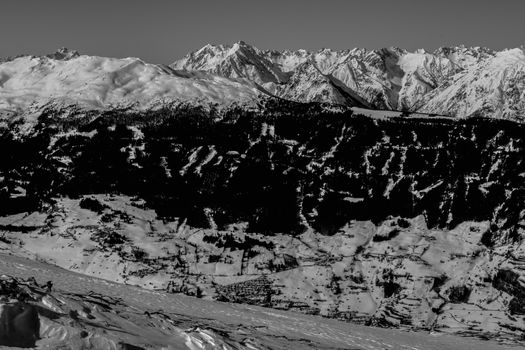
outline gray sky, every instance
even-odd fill
[[[419,48],[434,49],[441,46],[464,44],[468,46],[486,46],[496,49],[517,47],[525,44],[525,0],[317,0],[150,0],[146,1],[126,0],[2,0],[0,8],[0,57],[22,54],[46,54],[64,46],[86,54],[119,57],[137,56],[154,63],[169,63],[207,44],[231,43],[242,40],[262,49],[299,49],[316,49],[326,47],[337,49],[358,47],[375,48],[395,46],[412,50]]]

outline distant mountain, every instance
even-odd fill
[[[231,45],[207,45],[168,66],[147,63],[137,58],[110,58],[82,55],[75,51],[63,49],[46,56],[21,56],[0,60],[0,114],[26,112],[44,106],[67,107],[75,105],[88,109],[101,109],[130,108],[144,110],[175,103],[217,104],[223,106],[234,104],[257,106],[263,98],[280,98],[297,102],[318,102],[373,109],[429,113],[461,118],[473,116],[493,117],[523,121],[525,113],[525,54],[522,48],[497,52],[484,48],[448,47],[429,52],[422,50],[411,52],[394,47],[376,50],[356,49],[337,51],[326,49],[311,52],[304,50],[289,51],[261,50],[241,41]]]
[[[446,81],[428,94],[422,100],[420,110],[433,113],[465,116],[478,115],[511,119],[524,120],[525,104],[525,52],[521,49],[514,49],[497,53],[493,56],[474,64],[469,65],[468,68],[455,75],[452,80]]]
[[[242,42],[230,46],[217,46],[209,45],[173,63],[170,67],[192,71],[204,71],[232,78],[247,78],[262,86],[271,93],[286,99],[302,102],[318,101],[356,106],[366,105],[376,109],[419,111],[461,117],[476,115],[517,119],[521,120],[525,109],[522,102],[524,95],[523,67],[525,63],[523,48],[497,52],[484,48],[444,47],[432,52],[421,50],[410,52],[397,48],[388,48],[377,50],[356,49],[337,51],[327,49],[311,52],[304,50],[290,51],[260,50]]]
[[[354,106],[363,106],[368,107],[369,105],[354,92],[337,79],[329,75],[324,75],[312,61],[305,61],[297,66],[287,83],[278,87],[275,91],[277,95],[288,100],[304,102],[328,102],[338,104]]]
[[[248,102],[257,99],[261,92],[254,84],[246,80],[234,80],[204,73],[192,73],[174,70],[166,66],[149,64],[137,58],[126,58],[122,59],[80,55],[75,51],[62,49],[55,53],[44,57],[24,56],[6,60],[0,64],[0,109],[11,111],[22,111],[34,105],[53,103],[74,104],[90,108],[108,108],[134,105],[140,107],[148,107],[154,104],[175,101],[202,101],[214,103]]]
[[[367,105],[355,93],[336,81],[331,76],[324,74],[315,61],[291,54],[286,57],[278,57],[279,53],[272,55],[272,52],[262,51],[241,41],[230,46],[217,46],[207,45],[201,49],[172,64],[172,68],[181,70],[198,71],[203,71],[231,78],[246,78],[258,84],[269,92],[283,98],[301,102],[325,102],[363,106]]]
[[[206,45],[201,49],[172,64],[173,69],[194,71],[196,70],[208,72],[231,78],[246,78],[251,80],[272,91],[274,86],[286,82],[289,77],[283,70],[266,57],[265,53],[241,41],[231,46],[218,46]]]

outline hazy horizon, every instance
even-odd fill
[[[309,0],[269,1],[230,0],[214,1],[195,0],[190,2],[117,0],[107,1],[94,0],[87,2],[56,0],[37,1],[18,0],[4,2],[0,19],[1,57],[28,54],[40,55],[53,52],[62,47],[74,49],[84,54],[117,57],[140,57],[149,62],[168,64],[207,44],[230,44],[242,40],[261,49],[298,49],[315,50],[323,48],[344,49],[359,47],[370,49],[395,46],[412,51],[422,48],[431,51],[439,47],[463,45],[470,47],[483,46],[497,50],[522,46],[525,23],[521,18],[525,10],[525,2],[519,0],[481,1],[466,0],[461,2],[444,0],[427,3],[411,0],[388,1],[382,0],[357,1],[327,0],[322,2]]]

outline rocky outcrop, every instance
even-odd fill
[[[504,292],[514,297],[510,301],[508,306],[510,314],[525,315],[525,283],[520,281],[520,275],[514,271],[504,269],[506,270],[499,270],[494,278],[492,283],[495,288]]]
[[[32,303],[38,300],[38,293],[42,291],[33,279],[22,283],[15,279],[3,275],[0,279],[0,345],[4,346],[28,348],[35,346],[35,342],[39,339],[40,323],[38,313],[36,308]]]
[[[39,337],[39,331],[40,325],[37,311],[32,305],[24,304],[15,304],[13,305],[5,304],[0,306],[0,345],[6,346],[27,348],[30,347],[34,347],[36,341]]]

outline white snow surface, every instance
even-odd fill
[[[461,117],[476,115],[522,120],[525,108],[524,99],[523,48],[495,52],[486,48],[474,47],[443,47],[433,52],[422,50],[411,52],[394,47],[376,50],[358,49],[336,51],[329,49],[314,51],[299,50],[293,51],[260,50],[240,41],[233,45],[209,45],[173,63],[171,67],[193,71],[205,71],[233,78],[243,77],[258,83],[277,96],[302,102],[319,101],[335,103],[341,103],[341,98],[322,86],[324,82],[319,82],[318,75],[322,74],[329,79],[336,79],[356,95],[378,109],[417,111]],[[312,64],[317,70],[309,69],[310,74],[304,74],[304,64]]]
[[[198,101],[208,103],[228,104],[234,102],[248,102],[256,99],[261,92],[253,83],[242,79],[235,80],[211,74],[179,72],[166,66],[150,64],[136,58],[127,58],[121,59],[82,55],[65,56],[63,54],[42,57],[24,56],[0,63],[0,110],[15,111],[22,111],[31,106],[48,103],[52,101],[68,104],[76,104],[94,109],[134,105],[140,108],[146,108],[161,101]]]
[[[525,54],[523,49],[513,49],[500,52],[480,65],[475,66],[459,74],[451,85],[442,85],[427,96],[421,109],[422,111],[445,114],[466,116],[478,114],[510,119],[522,119],[525,111]]]
[[[511,296],[496,289],[489,283],[479,283],[500,269],[509,268],[522,276],[524,244],[520,243],[493,253],[478,243],[489,222],[465,222],[450,230],[428,229],[423,216],[407,220],[408,228],[399,228],[402,233],[392,238],[373,241],[374,237],[388,237],[397,224],[397,219],[388,220],[379,225],[366,221],[351,222],[333,236],[324,236],[310,230],[296,237],[284,235],[267,236],[247,233],[243,223],[230,226],[227,231],[205,230],[189,227],[185,220],[160,220],[154,210],[144,208],[143,201],[124,196],[91,195],[105,207],[103,213],[81,208],[80,199],[58,198],[52,209],[29,213],[22,213],[0,217],[0,250],[38,261],[53,264],[74,272],[115,282],[135,285],[150,289],[201,296],[206,299],[214,299],[220,295],[231,301],[251,284],[258,287],[247,295],[256,303],[270,284],[277,292],[272,299],[271,307],[306,312],[311,311],[324,316],[350,315],[353,322],[365,321],[374,315],[394,326],[410,324],[409,329],[427,329],[444,334],[477,335],[512,344],[523,331],[523,319],[510,316],[507,307]],[[252,247],[258,253],[250,257],[241,250],[226,248],[213,241],[229,233],[238,242],[246,242],[247,237],[263,243]],[[398,296],[386,297],[384,293],[385,271],[391,271],[402,290]],[[447,302],[450,288],[467,285],[472,291],[468,301]],[[436,279],[447,271],[453,271],[438,292],[432,288]],[[435,314],[431,308],[441,308],[441,312]],[[350,202],[361,198],[348,197]],[[269,266],[282,267],[273,271]],[[425,191],[438,184],[431,184]],[[506,251],[514,251],[510,257]]]
[[[129,349],[135,346],[146,349],[232,350],[237,349],[292,349],[419,350],[454,350],[458,349],[495,350],[514,349],[491,341],[484,341],[447,335],[421,332],[410,332],[361,326],[324,318],[252,306],[215,302],[119,284],[71,272],[48,264],[0,253],[0,274],[21,278],[35,277],[39,285],[51,280],[55,288],[37,304],[40,308],[40,339],[36,344],[36,349]],[[76,313],[77,318],[68,317]]]
[[[10,59],[0,60],[0,116],[37,111],[43,106],[78,106],[88,109],[134,108],[146,110],[176,102],[225,105],[236,104],[255,106],[260,99],[270,95],[300,102],[324,102],[383,110],[398,110],[445,115],[458,118],[476,116],[502,118],[523,121],[525,113],[525,54],[522,47],[498,52],[484,48],[444,47],[432,52],[421,50],[410,52],[394,47],[375,50],[360,49],[340,50],[323,49],[316,51],[299,50],[293,51],[260,50],[241,41],[231,45],[207,45],[168,66],[147,63],[138,58],[111,58],[83,55],[64,49],[47,56],[22,56]]]

